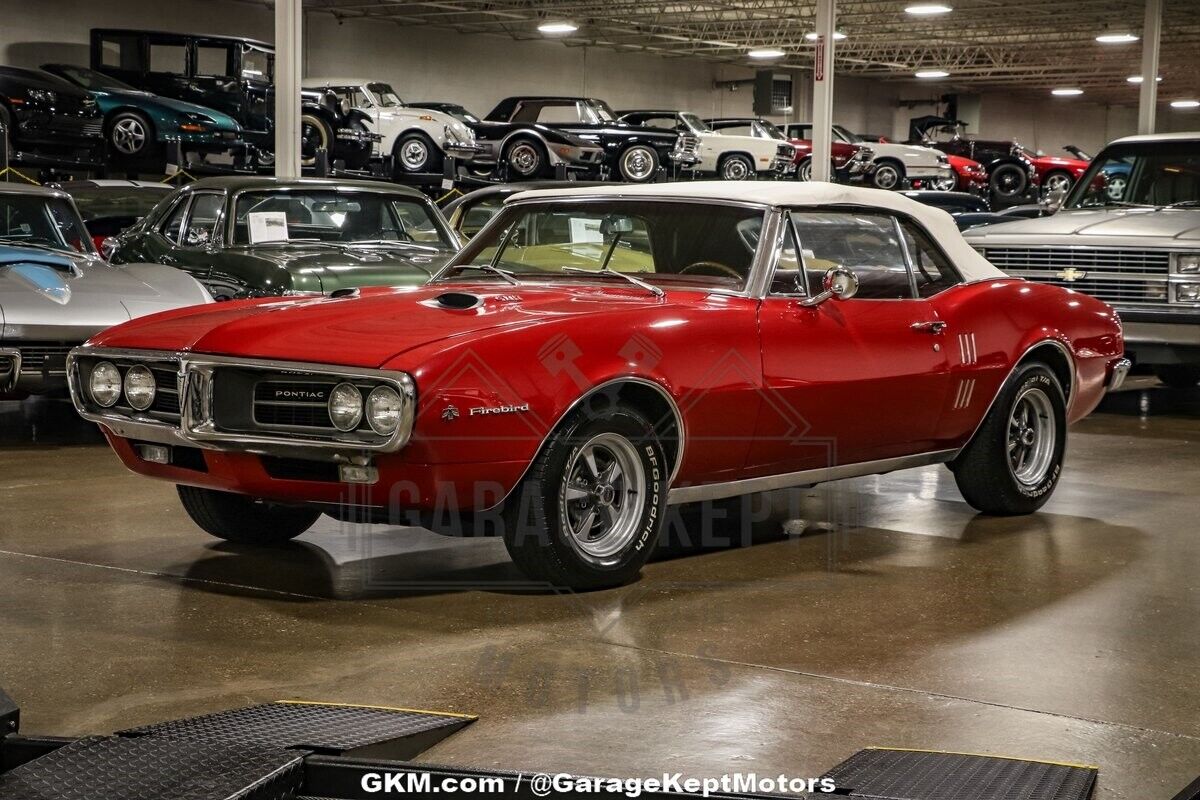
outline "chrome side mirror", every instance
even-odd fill
[[[1054,215],[1061,208],[1065,200],[1067,194],[1067,190],[1061,186],[1057,186],[1047,191],[1042,198],[1039,204],[1040,205],[1044,216]]]
[[[106,261],[111,259],[112,254],[116,251],[119,241],[117,237],[113,236],[107,236],[101,241],[100,250],[100,254]]]
[[[855,273],[844,267],[835,267],[826,272],[823,279],[823,292],[801,301],[801,305],[807,307],[817,306],[829,299],[848,300],[857,294],[859,287],[859,282]]]

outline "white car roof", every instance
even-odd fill
[[[1193,131],[1189,132],[1184,132],[1164,134],[1133,135],[1117,139],[1109,144],[1126,143],[1159,142],[1185,141],[1200,139],[1200,131]]]
[[[370,83],[385,83],[388,82],[377,78],[371,79],[359,77],[346,77],[337,76],[333,77],[314,77],[304,78],[301,83],[302,87],[313,88],[318,88],[326,86],[361,86]]]
[[[968,282],[1008,277],[965,242],[952,217],[944,210],[920,203],[896,192],[823,182],[769,181],[689,181],[672,183],[635,185],[619,184],[581,188],[556,188],[522,192],[510,197],[508,202],[535,199],[551,199],[577,197],[618,197],[672,199],[701,199],[734,202],[750,202],[773,206],[832,206],[845,205],[876,208],[906,214],[921,223],[948,255]]]

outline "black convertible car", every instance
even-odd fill
[[[104,151],[103,122],[97,104],[89,93],[60,78],[40,70],[0,67],[0,122],[3,126],[11,160],[40,165],[94,167],[102,164]]]
[[[519,96],[504,99],[486,116],[487,121],[507,123],[535,123],[563,131],[601,146],[605,155],[604,165],[609,173],[626,182],[642,183],[654,180],[661,167],[688,169],[698,163],[698,139],[694,136],[656,128],[637,126],[619,121],[607,102],[593,98],[552,96]],[[541,177],[540,172],[519,172],[521,178]]]

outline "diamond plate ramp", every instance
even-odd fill
[[[822,776],[833,779],[840,795],[873,800],[1086,800],[1091,797],[1098,770],[1089,766],[1039,762],[980,755],[873,748],[859,752]]]
[[[0,796],[7,800],[206,800],[286,800],[295,796],[303,777],[303,752],[230,744],[148,737],[132,738],[114,736],[82,738],[0,776]]]
[[[122,736],[147,736],[215,741],[276,748],[295,748],[324,753],[408,760],[473,721],[474,716],[400,709],[289,701],[265,704],[129,729],[119,732]]]

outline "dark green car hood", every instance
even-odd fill
[[[369,286],[410,286],[423,284],[444,265],[453,254],[453,250],[427,247],[367,246],[311,246],[292,244],[285,247],[249,246],[228,248],[222,252],[227,256],[238,257],[237,271],[263,289],[282,286],[291,290],[328,293],[341,289]],[[213,271],[222,271],[219,258]],[[246,270],[255,272],[255,276],[245,275]],[[254,267],[248,270],[250,262],[255,262]],[[280,276],[280,270],[289,274]]]

